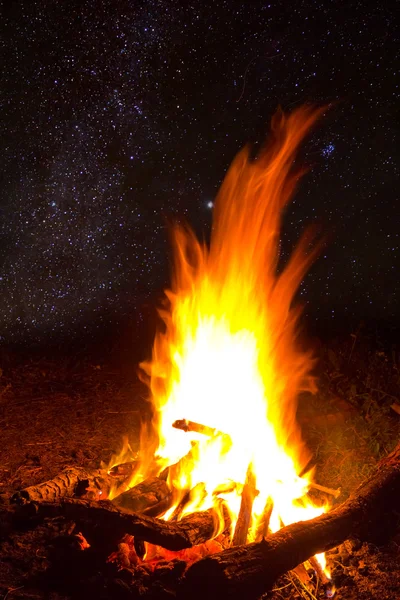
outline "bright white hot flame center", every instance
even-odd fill
[[[192,465],[192,470],[181,475],[181,488],[190,489],[203,482],[209,495],[202,501],[202,509],[212,505],[212,492],[222,484],[232,482],[244,483],[249,463],[257,475],[257,488],[259,492],[254,505],[254,513],[260,517],[268,497],[273,497],[277,508],[271,522],[271,529],[279,529],[279,517],[286,525],[301,518],[311,518],[323,512],[323,509],[310,506],[306,509],[293,504],[293,500],[304,496],[308,488],[308,480],[297,476],[293,460],[279,445],[272,425],[267,418],[267,406],[268,402],[259,368],[259,357],[255,335],[245,330],[231,334],[227,320],[210,318],[200,319],[194,336],[187,335],[181,347],[175,351],[173,358],[180,377],[172,386],[170,395],[162,410],[159,454],[171,465],[189,453],[193,440],[199,444],[199,460]],[[198,433],[181,431],[172,427],[173,423],[182,418],[205,425],[229,435],[233,444],[227,450],[221,437],[210,439]],[[232,496],[231,510],[237,515],[239,504],[236,497]],[[229,495],[224,495],[225,499],[229,502]]]

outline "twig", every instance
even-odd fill
[[[185,419],[181,419],[175,421],[171,426],[175,428],[181,430],[185,432],[193,432],[201,434],[211,438],[219,437],[224,440],[225,449],[231,448],[232,442],[231,437],[227,434],[211,427]]]
[[[185,432],[194,432],[202,434],[209,437],[224,436],[228,434],[226,434],[214,428],[192,421],[185,419],[180,419],[175,421],[171,426],[175,428],[181,430]]]
[[[313,482],[310,482],[309,486],[320,491],[324,492],[337,498],[340,496],[341,492],[341,488],[335,489],[337,490],[330,488],[326,487]]]
[[[316,596],[306,587],[298,576],[292,570],[289,574],[290,579],[292,584],[296,590],[300,595],[304,597],[302,590],[307,594],[307,597],[309,597],[313,600],[318,600]],[[297,586],[295,581],[294,576],[296,577],[302,589],[299,590]]]
[[[55,442],[53,441],[45,441],[43,442],[38,442],[26,443],[23,445],[28,446],[45,445],[53,444]]]
[[[24,586],[20,586],[15,588],[10,588],[5,595],[3,599],[4,600],[6,600],[9,595],[10,594],[16,591],[24,588]]]

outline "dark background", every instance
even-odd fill
[[[0,20],[0,124],[1,130],[0,193],[0,332],[2,344],[50,343],[100,335],[145,338],[154,320],[154,306],[168,280],[168,250],[165,217],[186,218],[200,235],[207,236],[211,222],[213,198],[234,155],[246,142],[261,142],[277,105],[289,110],[305,102],[334,103],[304,147],[301,159],[311,167],[284,218],[283,260],[307,224],[318,221],[331,240],[299,291],[309,327],[323,330],[356,327],[361,320],[391,329],[397,326],[400,317],[398,276],[399,228],[397,193],[398,48],[394,15],[387,2],[264,2],[155,0],[146,2],[29,0],[7,3]]]

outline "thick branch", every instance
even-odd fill
[[[46,502],[32,503],[26,507],[32,516],[43,518],[52,518],[60,515],[78,522],[94,523],[97,529],[104,530],[104,535],[112,536],[116,542],[126,533],[136,536],[140,539],[173,551],[177,551],[200,544],[212,538],[217,533],[220,517],[216,510],[212,508],[205,511],[194,513],[184,517],[181,521],[172,523],[148,516],[129,512],[116,506],[108,501],[96,502],[66,498],[58,502]]]
[[[90,471],[82,467],[68,467],[51,480],[42,483],[38,485],[30,486],[15,493],[11,499],[11,503],[24,504],[30,501],[56,501],[64,497],[83,496],[89,489],[96,496],[102,496],[106,498],[111,490],[120,485],[125,480],[124,476],[116,477],[107,473],[107,471],[99,469],[94,471]]]

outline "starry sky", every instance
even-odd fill
[[[0,125],[1,129],[0,192],[0,336],[3,341],[69,334],[130,316],[144,318],[141,310],[168,281],[168,235],[165,218],[187,219],[201,236],[210,230],[213,198],[233,157],[247,142],[258,144],[264,139],[271,116],[279,104],[287,111],[305,102],[334,104],[302,149],[301,159],[311,167],[286,214],[282,248],[284,257],[307,224],[318,221],[331,239],[299,292],[308,313],[314,320],[339,317],[399,319],[399,212],[397,198],[398,43],[394,17],[389,4],[353,0],[265,2],[154,0],[24,0],[5,4],[0,21]]]

